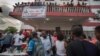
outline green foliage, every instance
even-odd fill
[[[9,28],[5,29],[5,32],[15,33],[17,30],[15,27],[7,27]]]

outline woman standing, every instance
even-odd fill
[[[59,34],[57,39],[58,39],[56,42],[56,52],[57,56],[66,56],[66,46],[67,44],[64,40],[64,36],[61,34]]]

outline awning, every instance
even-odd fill
[[[22,23],[22,22],[16,19],[9,16],[6,16],[1,13],[0,14],[0,30],[4,30],[8,27],[10,26],[15,27],[19,30],[20,30]]]

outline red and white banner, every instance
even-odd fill
[[[23,10],[22,14],[22,18],[28,18],[26,19],[31,18],[46,18],[46,6],[26,6]]]

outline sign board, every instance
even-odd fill
[[[22,18],[46,18],[46,6],[28,6],[24,7],[22,14]]]

